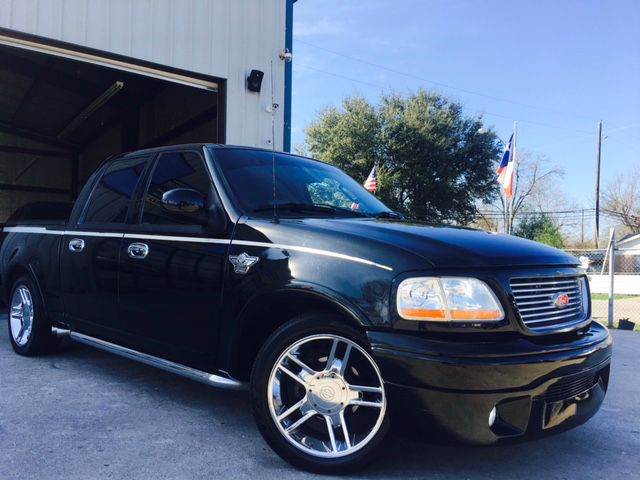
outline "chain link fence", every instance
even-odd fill
[[[616,328],[625,328],[640,331],[640,237],[637,246],[628,242],[622,242],[617,245],[614,238],[605,249],[577,250],[567,250],[567,252],[579,258],[589,277],[592,300],[592,317],[600,322],[607,323],[611,320]]]

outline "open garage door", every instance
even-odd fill
[[[107,157],[130,150],[182,143],[203,142],[222,143],[224,100],[220,84],[213,82],[189,82],[187,76],[144,66],[136,67],[121,61],[86,53],[75,55],[49,47],[39,49],[36,45],[16,46],[0,44],[0,225],[19,207],[31,202],[72,201],[92,171]]]

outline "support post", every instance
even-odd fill
[[[610,231],[609,270],[609,277],[610,282],[609,286],[608,307],[608,325],[611,329],[614,325],[614,289],[615,267],[615,251],[616,247],[615,234],[615,229],[611,227]]]
[[[508,234],[512,235],[513,227],[513,222],[515,218],[514,210],[514,199],[516,195],[517,191],[517,181],[518,175],[517,171],[518,167],[517,160],[517,148],[518,134],[517,123],[518,122],[514,121],[513,128],[513,138],[512,153],[513,168],[512,191],[512,195],[509,200],[508,213],[509,217],[508,230]]]
[[[599,230],[600,224],[599,220],[600,206],[600,180],[601,158],[602,134],[602,120],[598,124],[597,142],[596,161],[596,175],[595,198],[595,248],[598,249],[599,247]]]

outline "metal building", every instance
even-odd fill
[[[217,142],[270,148],[272,143],[272,95],[279,108],[275,109],[275,149],[290,149],[290,118],[291,64],[284,53],[291,51],[293,0],[0,0],[0,224],[19,206],[34,201],[72,201],[90,173],[107,156],[139,148],[190,142]],[[264,73],[259,93],[247,80],[252,69]]]

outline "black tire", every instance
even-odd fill
[[[41,298],[34,282],[29,276],[25,275],[18,278],[15,282],[11,290],[11,295],[9,299],[8,312],[8,332],[12,347],[17,354],[25,356],[34,356],[48,353],[55,349],[59,343],[59,339],[51,333],[51,324],[47,317]],[[11,323],[11,315],[12,301],[16,292],[20,288],[26,288],[30,295],[32,302],[33,318],[31,332],[26,343],[21,345],[17,343],[12,332]]]
[[[361,469],[375,458],[382,445],[389,428],[389,408],[385,410],[382,423],[373,437],[360,449],[348,455],[335,458],[318,457],[303,451],[291,443],[281,432],[271,414],[268,399],[268,385],[272,370],[283,352],[300,340],[315,335],[336,335],[347,339],[357,344],[370,354],[370,350],[366,337],[355,329],[347,325],[344,319],[334,315],[319,313],[312,313],[299,316],[282,326],[269,337],[258,354],[251,373],[251,393],[253,412],[260,432],[271,448],[286,461],[298,468],[315,473],[341,475]]]

